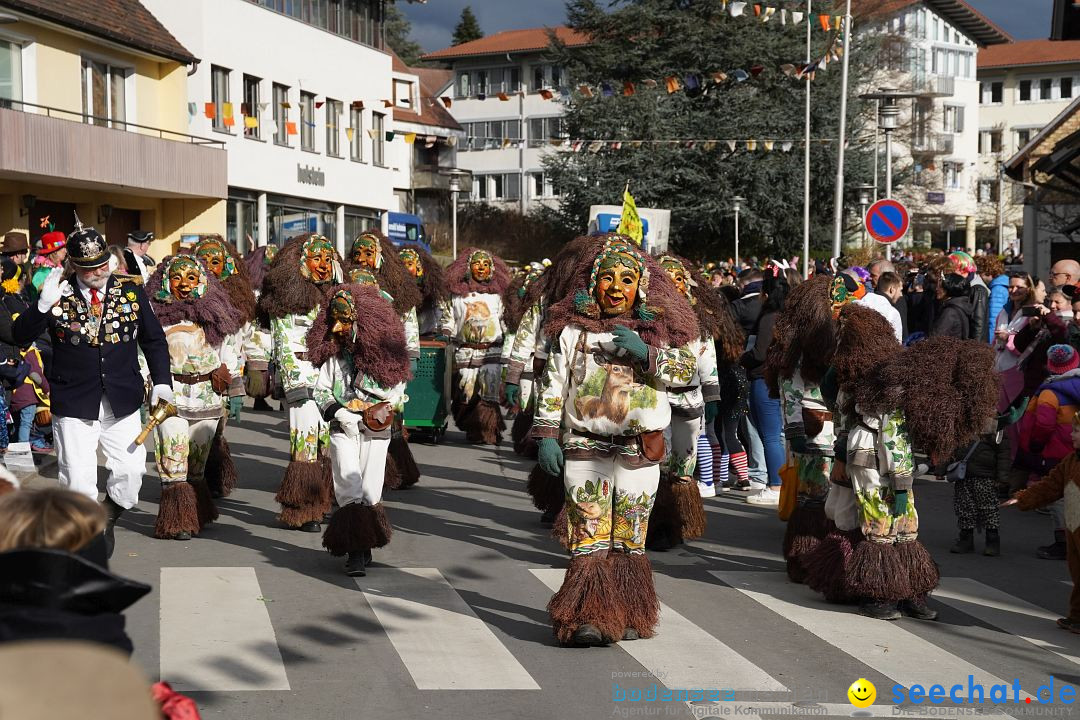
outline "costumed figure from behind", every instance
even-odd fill
[[[580,245],[573,278],[578,291],[551,307],[544,331],[554,340],[538,396],[534,433],[538,440],[540,462],[551,475],[564,474],[568,545],[572,556],[563,584],[548,605],[556,637],[566,645],[595,645],[653,635],[660,608],[644,548],[649,516],[659,480],[659,465],[665,456],[664,430],[672,419],[667,387],[686,387],[696,375],[696,355],[689,345],[701,335],[691,308],[659,265],[623,235],[603,235]]]
[[[509,332],[504,337],[502,360],[507,369],[504,394],[507,407],[515,413],[510,435],[518,454],[535,456],[535,445],[528,436],[531,427],[535,408],[533,403],[534,373],[533,361],[537,334],[542,314],[539,295],[529,292],[535,287],[544,285],[545,274],[552,262],[546,258],[541,261],[530,263],[520,277],[513,282],[504,295],[503,323]]]
[[[270,410],[267,399],[272,395],[276,376],[271,363],[272,341],[269,319],[263,312],[257,312],[243,347],[245,362],[243,380],[246,394],[254,400],[254,410]],[[276,245],[267,245],[255,249],[244,261],[248,275],[257,303],[261,293],[262,284],[268,269],[276,257],[278,249]]]

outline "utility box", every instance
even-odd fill
[[[652,255],[659,255],[668,251],[669,243],[670,219],[670,209],[637,208],[643,227],[643,248]],[[616,232],[621,219],[622,209],[621,205],[595,205],[590,208],[588,232]]]

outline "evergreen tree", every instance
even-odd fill
[[[463,8],[458,24],[454,28],[452,40],[452,45],[458,45],[482,38],[484,35],[474,14],[469,5]]]
[[[383,24],[386,44],[398,55],[405,64],[411,66],[422,65],[419,60],[424,51],[420,45],[411,39],[411,23],[401,10],[393,3],[387,3],[385,7]]]
[[[569,0],[568,25],[593,39],[590,45],[569,50],[552,38],[551,59],[564,65],[574,81],[562,129],[571,138],[586,141],[580,152],[552,152],[544,164],[561,193],[560,220],[580,232],[585,228],[590,204],[619,204],[627,180],[639,206],[671,209],[671,238],[676,248],[689,256],[714,259],[733,255],[732,196],[745,197],[740,218],[741,254],[799,255],[803,236],[804,111],[806,83],[783,74],[780,65],[805,61],[805,26],[794,28],[728,16],[714,0],[630,0],[608,13],[594,0]],[[811,83],[812,138],[830,138],[834,141],[811,143],[811,249],[821,251],[831,248],[839,109],[840,65],[834,62]],[[848,139],[845,168],[848,187],[871,180],[873,108],[856,97],[861,80],[872,70],[871,45],[856,48],[854,42],[849,74]],[[678,142],[647,143],[588,151],[588,140],[669,140]],[[733,154],[724,142],[708,149],[700,140],[758,140],[757,151],[748,152],[743,141]],[[671,75],[685,86],[689,77],[701,87],[668,94],[663,80]],[[812,50],[820,56],[833,36],[814,29]],[[761,73],[741,83],[733,79],[735,69],[749,70],[762,65]],[[595,90],[587,99],[575,88],[584,82]],[[763,152],[763,139],[778,140],[770,153]],[[715,85],[712,72],[723,71],[730,77]],[[635,83],[635,94],[623,96],[624,82]],[[790,152],[782,152],[781,140],[796,141]],[[653,88],[641,83],[648,78],[659,82]],[[849,214],[848,225],[854,227],[855,217]]]

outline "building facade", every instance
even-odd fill
[[[75,212],[84,224],[97,226],[112,244],[126,245],[126,233],[139,229],[154,231],[158,239],[150,253],[159,256],[173,252],[183,235],[207,227],[225,227],[226,155],[221,143],[193,134],[187,123],[187,72],[199,63],[195,54],[180,42],[137,0],[102,0],[97,3],[72,3],[53,0],[10,0],[0,5],[0,231],[21,230],[34,242],[51,227],[69,233],[74,228]]]
[[[174,35],[203,60],[186,79],[187,131],[222,141],[229,152],[227,214],[221,226],[200,228],[201,232],[222,232],[243,251],[250,245],[279,244],[304,232],[319,232],[335,240],[340,249],[361,231],[380,224],[382,213],[394,207],[393,178],[388,158],[386,133],[392,130],[392,110],[383,104],[392,91],[391,56],[383,49],[382,0],[322,0],[301,3],[287,0],[143,0]]]
[[[560,89],[571,85],[563,68],[545,59],[552,31],[567,47],[584,46],[588,39],[565,26],[502,32],[425,55],[424,60],[441,62],[452,71],[452,81],[443,88],[443,94],[452,99],[451,113],[464,129],[464,139],[458,149],[458,164],[473,174],[470,199],[527,211],[538,204],[558,203],[558,193],[543,170],[543,157],[554,150],[550,140],[565,137],[562,127],[563,106],[560,101]]]

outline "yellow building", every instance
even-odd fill
[[[225,231],[227,186],[226,153],[221,142],[188,135],[187,76],[199,63],[138,0],[96,0],[87,3],[64,0],[0,0],[0,234],[14,229],[27,232],[33,245],[51,224],[66,234],[73,229],[75,211],[84,224],[96,226],[112,244],[125,245],[127,232],[138,229],[154,231],[157,238],[149,253],[159,258],[174,251],[183,235]]]

